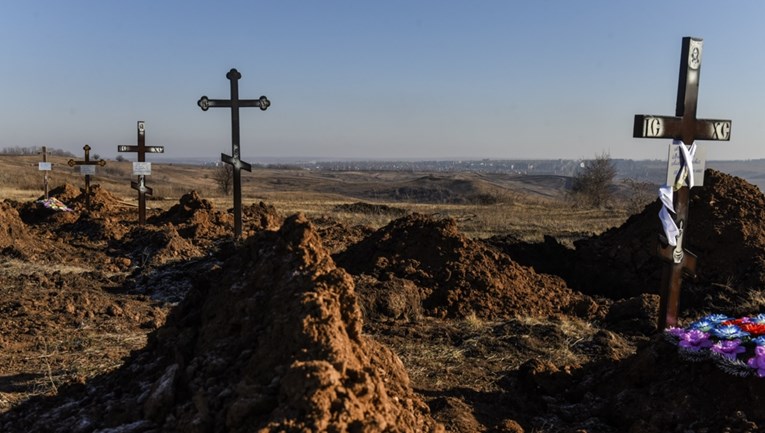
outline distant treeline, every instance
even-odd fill
[[[0,154],[9,155],[34,155],[42,153],[42,147],[38,146],[24,147],[16,146],[14,147],[4,147],[0,152]],[[49,154],[55,156],[74,157],[75,155],[68,151],[48,147],[47,150]]]

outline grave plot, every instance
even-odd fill
[[[192,431],[199,428],[212,431],[366,431],[437,432],[445,430],[430,417],[427,405],[412,391],[404,366],[390,350],[362,334],[362,322],[350,276],[335,265],[308,221],[299,216],[289,218],[278,232],[264,232],[252,238],[216,272],[203,281],[170,316],[165,326],[152,335],[147,349],[134,353],[124,366],[87,384],[61,389],[58,398],[33,400],[0,417],[2,431],[35,430],[73,431],[84,426],[88,429],[114,428],[118,431]]]
[[[560,278],[537,273],[532,269],[521,266],[503,253],[480,242],[469,239],[458,231],[455,220],[435,220],[422,215],[415,214],[394,221],[336,256],[337,262],[356,277],[367,276],[358,280],[360,285],[385,296],[399,296],[395,288],[406,288],[409,293],[401,295],[410,300],[421,299],[421,307],[425,314],[436,317],[467,317],[473,315],[486,319],[508,318],[518,315],[550,315],[556,313],[566,313],[586,317],[597,316],[599,308],[593,299],[570,290]],[[403,280],[408,282],[399,284]]]

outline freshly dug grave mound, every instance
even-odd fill
[[[161,214],[147,219],[148,223],[156,225],[171,224],[175,225],[179,234],[185,238],[196,240],[203,239],[210,239],[229,236],[233,233],[233,215],[216,210],[210,201],[202,198],[195,190],[180,197],[179,203],[173,206],[167,211]]]
[[[397,278],[411,281],[419,287],[422,304],[426,314],[438,317],[467,317],[473,315],[481,318],[496,319],[512,317],[516,315],[548,315],[561,312],[572,313],[587,317],[597,314],[598,306],[591,298],[571,291],[561,278],[537,273],[532,269],[519,265],[502,252],[481,242],[473,241],[459,232],[453,219],[437,220],[417,213],[394,221],[336,256],[337,263],[356,276],[367,275],[384,282]],[[418,297],[407,295],[411,300]]]
[[[264,231],[253,237],[204,282],[200,283],[169,317],[165,326],[152,335],[148,348],[136,354],[118,371],[83,386],[64,390],[58,398],[31,401],[0,417],[0,431],[20,431],[83,432],[96,430],[122,432],[174,431],[195,432],[441,432],[445,430],[430,417],[427,405],[413,393],[403,364],[390,350],[362,334],[362,323],[351,276],[335,266],[312,226],[301,215],[289,218],[278,232]]]
[[[17,250],[23,250],[25,245],[29,240],[30,236],[27,228],[20,216],[18,212],[8,201],[0,202],[0,250],[4,250],[9,248]]]
[[[75,200],[81,193],[80,189],[68,183],[64,183],[66,184],[56,187],[49,191],[49,197],[54,197],[66,204],[68,204],[75,201]]]
[[[705,173],[704,185],[691,189],[688,227],[684,239],[686,248],[698,255],[697,279],[684,278],[681,299],[681,308],[695,310],[711,310],[732,315],[747,315],[763,307],[762,297],[765,286],[765,198],[758,188],[739,178],[709,168]],[[661,226],[658,217],[660,205],[658,200],[639,213],[629,218],[622,226],[608,230],[601,235],[575,242],[575,252],[549,239],[541,245],[507,242],[499,238],[491,239],[490,243],[500,248],[520,263],[532,266],[539,272],[553,273],[564,278],[569,286],[585,293],[602,295],[617,299],[637,296],[643,293],[658,293],[663,263],[656,254]]]
[[[335,254],[346,249],[347,247],[360,241],[365,237],[374,232],[374,229],[361,225],[348,226],[333,218],[325,216],[310,218],[322,240],[324,246],[333,254]]]
[[[252,233],[263,230],[276,230],[283,224],[283,218],[279,215],[274,206],[268,205],[261,201],[256,204],[254,203],[248,206],[243,207],[242,214],[243,225],[245,229],[251,231]]]
[[[119,242],[114,244],[116,250],[121,252],[130,259],[132,264],[142,267],[157,266],[173,261],[186,260],[192,258],[203,256],[204,252],[188,240],[180,236],[177,230],[171,225],[156,227],[148,226],[136,226],[127,233]]]
[[[75,222],[80,215],[76,212],[69,212],[50,209],[36,201],[22,203],[18,209],[21,217],[25,223],[30,225],[47,224],[57,225]],[[66,183],[49,191],[49,197],[58,199],[59,201],[68,206],[80,195],[80,191],[70,184]],[[43,196],[38,197],[38,201],[46,198]]]
[[[98,214],[113,214],[128,206],[120,199],[104,188],[99,184],[92,184],[90,188],[90,193],[89,197],[90,205],[89,209],[86,208],[86,202],[88,195],[84,188],[80,189],[80,194],[73,198],[66,201],[59,197],[57,198],[68,205],[76,211],[88,211]],[[62,193],[63,195],[70,194],[65,189]]]

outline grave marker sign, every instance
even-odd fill
[[[687,146],[695,152],[694,140],[729,141],[732,121],[728,120],[710,119],[697,119],[697,103],[703,41],[699,38],[683,37],[675,116],[635,115],[633,133],[634,138],[670,138],[678,141],[677,146]],[[671,218],[678,231],[673,239],[663,239],[659,247],[659,256],[666,262],[660,288],[661,296],[658,326],[660,331],[669,326],[676,326],[681,283],[683,273],[695,275],[696,256],[684,248],[684,233],[688,225],[689,188],[693,186],[693,153],[684,147],[681,150],[684,166],[675,182],[669,183],[670,190],[669,195],[670,203],[674,205],[675,216]],[[672,194],[677,196],[672,199]]]
[[[84,151],[84,160],[80,161],[76,161],[71,158],[68,162],[69,167],[79,166],[81,174],[85,174],[86,191],[85,189],[86,197],[86,209],[90,211],[90,176],[95,174],[95,165],[106,166],[106,160],[98,160],[96,161],[90,160],[90,153],[91,147],[87,144],[83,147]]]
[[[270,102],[266,96],[262,96],[258,99],[248,100],[240,100],[238,93],[238,81],[242,76],[237,70],[232,68],[226,75],[230,82],[230,91],[231,95],[230,100],[210,99],[206,96],[202,96],[198,101],[198,105],[203,111],[207,111],[211,107],[222,107],[231,108],[232,142],[232,156],[221,153],[221,158],[222,162],[233,165],[233,170],[234,216],[235,220],[234,229],[235,238],[240,238],[242,233],[241,185],[241,169],[251,171],[251,164],[241,161],[240,152],[239,107],[257,107],[264,111],[270,106]]]
[[[153,190],[145,185],[145,175],[150,175],[151,169],[150,163],[145,163],[145,153],[164,153],[164,146],[145,146],[145,121],[137,121],[137,146],[129,145],[122,145],[118,146],[118,152],[136,152],[138,162],[133,164],[133,175],[138,175],[138,182],[131,181],[131,188],[138,191],[139,224],[144,226],[146,215],[145,194],[152,195]]]

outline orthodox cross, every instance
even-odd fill
[[[68,162],[69,167],[80,166],[81,173],[85,170],[86,196],[86,209],[90,211],[90,178],[91,174],[95,174],[95,165],[105,166],[106,162],[105,160],[90,161],[90,146],[86,144],[83,148],[84,150],[84,161],[76,161],[71,158]]]
[[[270,102],[266,96],[262,96],[258,99],[250,100],[240,100],[238,93],[238,81],[242,76],[236,69],[232,69],[226,74],[226,78],[230,80],[230,90],[231,96],[229,100],[214,99],[210,99],[206,96],[202,96],[198,101],[198,105],[203,111],[207,111],[211,107],[231,107],[232,142],[232,156],[221,153],[221,158],[222,162],[233,165],[233,171],[234,215],[235,220],[234,229],[235,238],[240,238],[242,233],[241,185],[241,169],[251,171],[251,165],[245,162],[240,160],[240,144],[239,107],[259,107],[263,112],[270,106]]]
[[[144,121],[137,121],[137,146],[127,145],[122,145],[118,146],[118,152],[136,152],[138,164],[134,164],[134,174],[138,173],[138,182],[131,181],[131,188],[136,189],[138,193],[139,224],[144,226],[146,215],[145,195],[153,195],[153,189],[145,185],[145,175],[150,173],[150,166],[145,164],[145,153],[164,153],[164,146],[145,146],[145,125]]]
[[[728,120],[697,119],[697,102],[703,41],[699,38],[683,37],[676,109],[676,116],[635,115],[633,137],[638,138],[670,138],[681,141],[680,146],[692,146],[695,140],[729,141],[732,121]],[[673,201],[676,215],[672,218],[679,231],[674,246],[664,242],[660,242],[658,254],[666,263],[662,276],[660,291],[661,297],[658,324],[660,331],[669,326],[676,326],[682,274],[695,275],[696,257],[683,247],[685,231],[688,225],[689,188],[681,178],[682,184],[673,188],[676,196]]]
[[[48,173],[51,169],[51,164],[47,160],[47,156],[49,153],[46,146],[43,146],[41,151],[43,162],[38,164],[39,170],[44,172],[44,196],[46,200],[49,198],[49,190]]]

